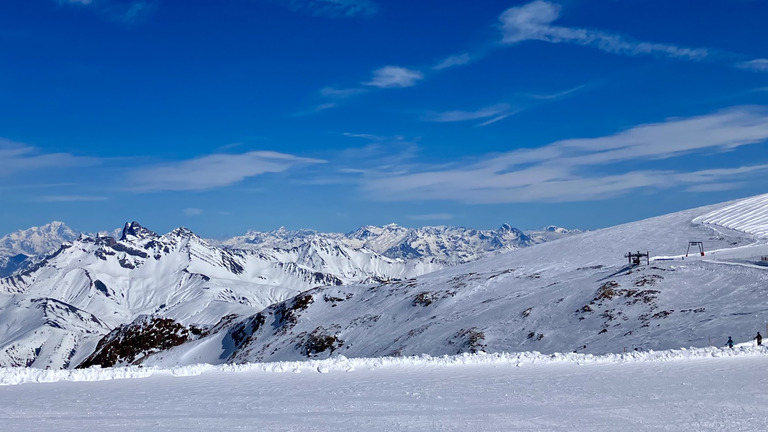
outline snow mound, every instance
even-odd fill
[[[0,368],[0,385],[15,385],[27,383],[47,383],[63,381],[102,381],[119,379],[142,378],[158,375],[185,377],[211,373],[233,373],[250,372],[273,373],[295,373],[310,372],[325,373],[352,372],[364,369],[368,370],[394,368],[428,368],[487,365],[504,367],[547,366],[559,364],[585,365],[600,364],[616,364],[648,362],[686,361],[725,357],[768,356],[768,349],[747,343],[738,345],[733,349],[713,347],[640,352],[634,351],[626,353],[599,355],[572,353],[543,354],[538,352],[464,354],[451,356],[433,357],[428,355],[404,357],[348,358],[341,356],[322,360],[274,362],[218,365],[200,364],[168,368],[132,366],[127,367],[78,369],[72,370],[45,370],[33,368]]]
[[[751,234],[763,238],[768,238],[768,194],[764,194],[735,202],[694,219],[692,223],[698,223],[716,225],[735,230]]]

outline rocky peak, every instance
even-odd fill
[[[514,228],[510,225],[506,223],[505,223],[501,225],[501,227],[497,230],[500,232],[505,232],[512,231]]]
[[[136,238],[155,238],[160,237],[156,233],[142,226],[138,222],[134,221],[129,223],[127,221],[124,227],[122,233],[120,240],[126,240],[131,237]]]

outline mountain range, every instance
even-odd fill
[[[119,237],[81,236],[35,264],[0,281],[0,364],[46,368],[64,368],[134,364],[165,366],[293,360],[339,356],[360,357],[524,351],[602,353],[723,344],[729,335],[737,341],[749,341],[768,321],[768,194],[695,209],[589,232],[569,233],[554,227],[530,234],[505,226],[490,232],[439,227],[410,230],[395,226],[365,227],[347,235],[280,230],[269,233],[250,232],[243,236],[219,242],[205,240],[183,227],[161,236],[137,223],[127,223]],[[689,242],[703,245],[704,253],[690,253]]]
[[[250,232],[244,236],[217,242],[203,239],[183,227],[161,236],[136,222],[127,223],[117,238],[107,235],[86,235],[73,231],[58,221],[43,227],[23,231],[4,237],[0,243],[9,254],[18,252],[17,269],[6,267],[7,277],[0,279],[0,365],[66,368],[78,364],[93,351],[100,338],[110,331],[135,321],[147,324],[147,317],[200,328],[213,325],[227,317],[248,316],[314,287],[390,281],[414,277],[502,250],[524,247],[547,240],[546,235],[569,235],[568,230],[554,229],[528,235],[507,225],[487,231],[445,227],[408,229],[393,225],[382,227],[365,227],[347,235],[281,230],[265,233]],[[39,253],[54,247],[58,249],[47,255]]]

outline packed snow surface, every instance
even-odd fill
[[[352,359],[341,357],[330,360],[211,366],[198,365],[167,369],[137,367],[70,371],[37,370],[28,368],[0,369],[0,422],[2,430],[146,430],[411,431],[620,431],[711,431],[766,430],[768,423],[764,410],[768,377],[763,372],[768,350],[745,343],[733,349],[709,348],[605,355],[517,353],[480,354],[443,357]]]
[[[721,226],[732,229],[752,234],[758,237],[768,238],[768,194],[764,194],[746,199],[740,200],[694,219],[693,223],[701,223]]]

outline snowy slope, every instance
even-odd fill
[[[25,368],[0,370],[0,422],[5,430],[43,431],[120,430],[170,430],[371,431],[619,431],[755,431],[768,429],[768,417],[763,414],[768,377],[763,371],[767,354],[764,348],[709,349],[592,357],[572,354],[551,356],[532,353],[431,358],[336,359],[319,361],[218,366],[198,365],[164,370],[145,367],[52,371]]]
[[[751,222],[747,215],[760,215],[765,209],[765,199],[750,199],[676,213],[553,241],[403,281],[318,288],[267,309],[204,338],[153,356],[146,364],[171,365],[205,362],[209,363],[290,360],[335,356],[360,357],[423,354],[437,355],[479,351],[609,352],[723,344],[729,334],[738,340],[748,340],[768,322],[768,267],[759,265],[759,257],[767,252],[766,240],[752,234],[702,222],[698,218],[726,208],[740,208],[742,225],[762,229],[759,222]],[[624,253],[649,250],[653,260],[650,265],[628,266]],[[703,241],[708,255],[683,258],[689,241]],[[739,260],[728,259],[723,252],[739,250]]]
[[[720,226],[752,234],[758,237],[764,238],[768,237],[768,195],[762,195],[739,201],[696,218],[692,222]]]

